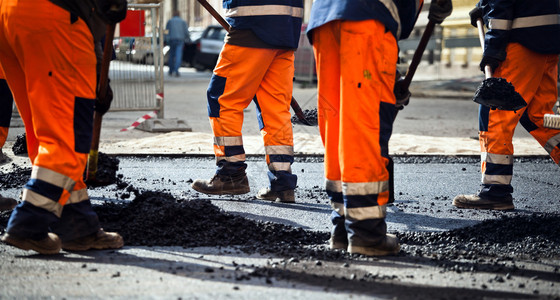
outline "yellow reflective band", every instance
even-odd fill
[[[38,179],[59,187],[64,189],[68,191],[72,191],[76,182],[69,177],[51,170],[36,166],[32,167],[31,179]]]
[[[388,181],[381,181],[379,182],[364,182],[356,183],[342,182],[342,188],[344,195],[370,195],[379,194],[383,192],[388,191],[389,185]]]
[[[504,165],[512,165],[514,160],[513,155],[506,155],[483,152],[481,154],[481,160],[486,162],[488,163]]]
[[[291,173],[291,163],[287,162],[271,162],[268,166],[269,170],[274,171],[287,171]]]
[[[243,144],[242,136],[233,136],[231,137],[225,136],[223,137],[214,137],[214,144],[220,146],[242,146]]]
[[[68,200],[65,205],[69,204],[73,204],[81,202],[89,199],[88,192],[87,194],[87,189],[79,189],[81,190],[73,191],[71,192]]]
[[[329,180],[327,179],[325,183],[326,187],[326,190],[334,192],[342,193],[342,182],[339,180]]]
[[[548,140],[544,147],[546,151],[550,154],[555,147],[560,144],[560,134],[557,134]]]
[[[228,9],[226,10],[225,15],[227,17],[235,17],[254,16],[277,15],[286,15],[298,18],[303,18],[303,8],[284,5],[252,5],[248,6],[244,6]]]
[[[228,156],[224,156],[216,157],[216,162],[218,162],[222,160],[226,160],[228,162],[242,162],[246,160],[246,158],[245,154],[238,154],[240,155]]]
[[[485,184],[495,184],[506,185],[510,184],[512,179],[512,175],[493,175],[483,174],[482,177],[482,183]]]
[[[343,216],[345,215],[345,208],[343,203],[333,202],[335,201],[330,201],[332,209],[340,215]]]
[[[54,214],[60,218],[62,213],[63,206],[59,204],[59,203],[39,194],[32,191],[28,189],[24,189],[23,192],[22,199],[30,203],[35,206],[42,208]]]
[[[550,14],[548,15],[533,16],[527,17],[523,17],[517,18],[513,20],[501,19],[490,19],[488,25],[488,29],[506,30],[535,27],[541,26],[556,25],[560,24],[560,15],[556,14]]]
[[[357,208],[346,208],[346,218],[352,221],[358,221],[372,219],[378,219],[385,218],[386,214],[386,205],[380,206],[361,207]]]
[[[293,146],[287,145],[275,145],[273,146],[267,146],[265,147],[265,151],[267,155],[288,155],[293,156]]]

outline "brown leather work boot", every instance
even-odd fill
[[[356,253],[365,255],[370,256],[379,256],[396,255],[400,250],[400,245],[396,236],[392,234],[386,234],[385,239],[381,243],[377,245],[367,246],[359,246],[350,244],[348,247],[348,252],[352,254]]]
[[[459,208],[476,209],[504,210],[513,210],[514,208],[513,200],[512,196],[501,198],[489,198],[481,197],[477,195],[457,195],[453,200],[453,205]]]
[[[50,255],[59,253],[61,249],[61,240],[56,234],[48,232],[48,236],[41,240],[34,240],[27,238],[21,238],[11,235],[7,233],[2,236],[1,240],[5,243],[24,250],[33,250],[41,254]]]
[[[17,200],[11,198],[3,197],[0,194],[0,211],[4,211],[11,210],[18,204]]]
[[[250,188],[247,176],[245,174],[241,176],[234,177],[215,174],[210,180],[206,180],[198,179],[193,182],[191,186],[194,190],[205,194],[216,195],[236,195],[245,194],[250,192]]]
[[[106,232],[102,230],[104,229],[99,229],[99,231],[93,234],[66,242],[62,242],[62,249],[69,251],[85,251],[91,249],[117,249],[123,247],[124,244],[123,239],[118,233],[112,232]]]
[[[270,188],[266,187],[267,188],[263,188],[258,192],[256,197],[259,199],[272,201],[286,203],[295,203],[295,194],[294,190],[275,191],[271,191]]]

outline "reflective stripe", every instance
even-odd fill
[[[68,191],[72,191],[76,182],[69,177],[51,170],[36,166],[32,167],[31,179],[38,179],[59,187],[64,189]]]
[[[265,147],[265,151],[267,155],[288,155],[293,156],[293,146],[285,145],[275,145],[273,146],[267,146]]]
[[[274,171],[287,171],[291,173],[291,163],[287,162],[271,162],[268,166],[269,170]]]
[[[243,143],[242,136],[225,136],[221,137],[214,137],[214,144],[220,146],[236,146],[243,145]]]
[[[22,199],[32,204],[37,207],[44,209],[54,214],[60,218],[62,212],[63,206],[49,198],[43,196],[39,194],[27,189],[23,189]]]
[[[544,147],[546,151],[550,154],[556,146],[560,144],[560,134],[557,134],[548,140]]]
[[[238,154],[240,155],[228,156],[222,156],[216,157],[216,162],[218,162],[222,160],[226,160],[228,162],[243,162],[247,159],[246,158],[245,154]]]
[[[547,15],[533,16],[527,17],[523,17],[517,18],[513,20],[499,19],[489,19],[489,29],[508,30],[514,29],[534,27],[552,25],[556,25],[560,24],[560,15],[556,14],[551,14]]]
[[[226,8],[225,17],[238,17],[253,16],[276,15],[287,15],[298,18],[303,18],[303,8],[284,5],[253,5],[249,6],[243,6],[227,9]]]
[[[73,204],[81,202],[89,199],[88,192],[87,194],[87,189],[80,189],[82,190],[72,191],[70,195],[70,196],[65,205],[69,204]]]
[[[512,175],[491,175],[483,174],[482,177],[482,183],[485,184],[491,184],[508,185],[510,184],[512,179]]]
[[[358,221],[372,219],[378,219],[385,218],[386,214],[386,205],[380,206],[375,206],[355,208],[346,208],[346,212],[345,216],[350,220],[354,221]]]
[[[388,181],[381,181],[379,182],[369,182],[353,183],[343,182],[342,185],[343,190],[343,194],[348,195],[368,195],[379,194],[388,190],[389,185]]]
[[[386,7],[397,24],[398,25],[396,34],[397,40],[399,40],[401,33],[401,23],[399,15],[398,9],[393,0],[380,0],[381,3]],[[418,9],[419,4],[418,0],[417,2],[417,6],[416,6]],[[418,11],[418,10],[419,9],[415,10]]]
[[[345,208],[343,203],[342,203],[331,201],[331,205],[332,209],[340,215],[343,216],[345,215]]]
[[[513,155],[506,155],[483,152],[481,154],[481,160],[489,163],[505,165],[512,165],[513,163]]]
[[[327,179],[325,183],[326,187],[326,190],[334,192],[342,193],[342,182],[339,180],[329,180]]]

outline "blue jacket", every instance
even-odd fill
[[[484,21],[488,29],[485,38],[485,44],[484,55],[503,61],[506,56],[506,47],[508,43],[513,42],[519,43],[525,47],[533,51],[544,54],[560,54],[560,5],[558,0],[482,0],[476,5],[483,9]]]
[[[313,4],[311,11],[311,15],[307,31],[310,41],[311,39],[309,32],[318,27],[331,21],[338,20],[353,20],[357,21],[373,19],[378,20],[383,23],[388,30],[391,31],[397,40],[404,39],[409,36],[413,28],[423,4],[423,0],[316,0]]]
[[[166,30],[168,30],[168,34],[165,39],[169,41],[173,40],[177,40],[184,41],[188,43],[191,42],[189,33],[188,28],[188,24],[182,19],[178,16],[175,16],[169,20],[166,25]]]
[[[226,10],[225,16],[231,27],[235,29],[251,29],[257,37],[268,44],[284,48],[285,47],[296,49],[298,45],[301,29],[303,14],[303,0],[223,0],[223,6]]]

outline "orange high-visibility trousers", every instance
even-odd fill
[[[7,231],[17,236],[28,236],[36,239],[44,236],[50,222],[56,221],[62,215],[62,207],[66,204],[84,204],[75,206],[83,208],[84,217],[92,222],[78,234],[84,236],[97,231],[96,216],[91,209],[83,176],[91,144],[96,78],[96,59],[91,31],[83,20],[71,17],[70,13],[47,0],[2,0],[0,8],[0,60],[20,114],[25,126],[29,158],[33,164],[31,178],[24,188],[22,204],[18,205],[11,216]]]
[[[264,144],[272,191],[279,191],[292,189],[296,188],[296,176],[292,174],[291,165],[293,161],[293,136],[291,120],[290,105],[292,95],[294,67],[294,50],[253,48],[237,46],[226,43],[220,54],[217,65],[208,88],[208,112],[214,136],[214,150],[219,168],[218,173],[226,175],[233,175],[237,172],[245,170],[245,153],[242,139],[243,111],[254,99],[257,106],[257,115]]]
[[[398,49],[396,40],[380,21],[373,20],[364,21],[332,21],[313,30],[312,37],[317,66],[318,86],[318,112],[320,132],[325,149],[325,167],[326,187],[333,209],[333,238],[343,243],[347,232],[348,242],[357,246],[370,246],[379,242],[386,235],[385,206],[389,199],[388,145],[395,113],[395,98],[393,91],[395,79]]]
[[[482,184],[480,195],[487,197],[502,197],[510,195],[513,191],[511,184],[513,172],[513,157],[514,151],[512,140],[516,126],[519,122],[540,144],[548,152],[556,164],[560,163],[560,130],[543,127],[543,115],[553,113],[552,108],[558,97],[557,79],[558,75],[558,54],[538,54],[517,43],[511,43],[506,47],[507,54],[506,58],[495,71],[494,76],[504,78],[511,83],[527,103],[526,107],[515,112],[511,111],[493,110],[483,106],[479,107],[479,136],[482,154],[481,158]]]

